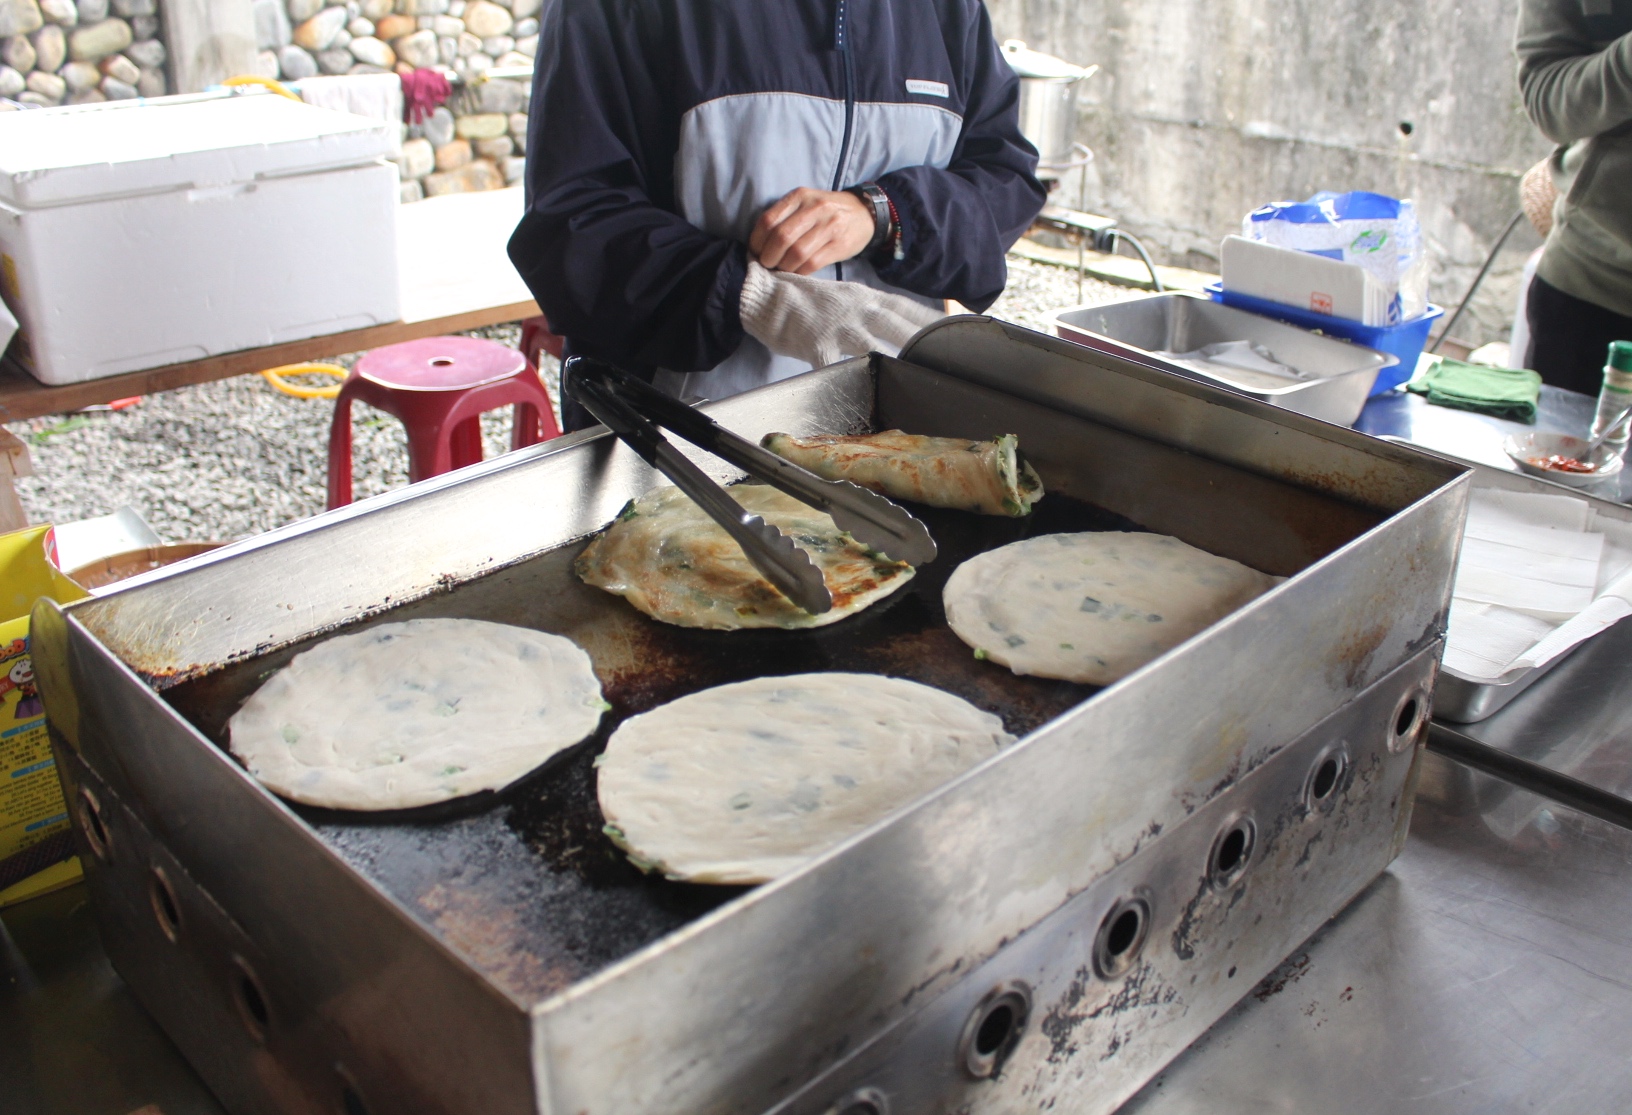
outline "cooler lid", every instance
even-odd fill
[[[0,114],[0,198],[23,207],[38,207],[204,186],[217,186],[356,165],[390,155],[394,136],[386,122],[316,107],[268,92],[203,99],[185,96]]]

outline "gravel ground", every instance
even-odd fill
[[[258,533],[323,511],[326,497],[326,450],[332,402],[288,397],[253,374],[150,396],[130,409],[61,415],[10,424],[6,427],[28,443],[36,475],[16,483],[31,522],[67,522],[103,515],[129,504],[167,541],[226,541]],[[359,500],[407,482],[405,436],[395,419],[361,403],[353,408],[354,496]],[[1079,302],[1076,272],[1011,256],[1009,288],[990,313],[1041,330],[1047,313]],[[483,417],[484,446],[490,457],[508,448],[510,416],[507,408]],[[1128,295],[1127,289],[1087,279],[1081,302],[1103,302]],[[506,324],[471,333],[516,346],[520,327]],[[546,378],[556,396],[558,371],[547,357]],[[360,353],[329,359],[349,368]]]

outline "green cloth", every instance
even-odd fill
[[[1425,396],[1431,404],[1480,412],[1532,424],[1536,421],[1537,408],[1542,380],[1540,375],[1533,370],[1486,367],[1443,358],[1431,369],[1408,384],[1408,390]]]

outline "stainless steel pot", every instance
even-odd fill
[[[1053,56],[1032,50],[1022,40],[1010,39],[1003,43],[1004,55],[1019,78],[1021,87],[1019,112],[1021,132],[1039,150],[1041,169],[1058,169],[1079,164],[1087,158],[1074,150],[1076,124],[1075,101],[1077,84],[1098,71],[1099,66],[1080,67]]]

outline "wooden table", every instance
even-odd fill
[[[428,336],[459,332],[536,316],[540,311],[505,254],[505,245],[522,212],[522,189],[440,197],[402,206],[399,212],[398,245],[403,318],[398,322],[214,356],[178,364],[60,386],[42,385],[10,360],[0,362],[0,422],[16,421],[254,372],[283,365],[359,351]]]

